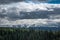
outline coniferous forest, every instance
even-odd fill
[[[0,28],[0,40],[60,40],[60,31],[55,31],[49,30],[51,31],[39,30],[32,30],[34,29],[30,30],[32,29],[20,28]]]

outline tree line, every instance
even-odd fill
[[[22,28],[0,28],[0,40],[60,40],[60,31],[51,31],[53,30],[47,31],[49,30],[46,31],[42,30],[38,30],[28,29],[24,28],[26,29]]]

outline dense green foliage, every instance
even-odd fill
[[[12,28],[0,28],[0,40],[60,40],[60,31],[50,31],[52,30],[48,31],[38,30],[34,30],[24,29]]]

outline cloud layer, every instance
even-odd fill
[[[0,4],[7,4],[11,3],[22,2],[33,2],[37,3],[44,2],[49,2],[51,0],[0,0]]]
[[[1,4],[0,7],[0,25],[14,25],[25,24],[30,26],[34,24],[36,26],[37,25],[38,26],[42,26],[55,27],[55,26],[58,27],[60,22],[60,4],[54,4],[42,3],[38,3],[28,2],[30,3],[22,2],[17,2],[19,3],[6,4],[5,5]]]

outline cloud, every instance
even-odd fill
[[[50,0],[37,0],[35,1],[42,2],[48,2]]]
[[[37,3],[44,2],[48,2],[50,0],[23,0],[26,2],[32,2]]]
[[[19,3],[14,3],[10,4],[0,5],[0,18],[5,18],[6,16],[8,20],[12,20],[25,19],[37,19],[42,18],[40,19],[50,18],[51,20],[51,18],[56,16],[56,18],[59,18],[55,15],[60,15],[60,10],[59,12],[60,8],[60,4],[54,4],[42,3],[37,4],[30,2],[29,3],[23,2],[17,2]],[[54,16],[53,17],[53,15],[54,15]]]
[[[60,22],[59,19],[60,21],[60,10],[59,12],[60,8],[60,4],[51,4],[45,3],[41,3],[37,4],[39,3],[35,3],[29,2],[30,3],[23,2],[20,2],[16,3],[8,4],[2,5],[4,4],[0,5],[0,25],[17,25],[21,24],[24,25],[25,24],[29,26],[35,25],[36,26],[46,26],[51,27],[58,26]]]
[[[60,3],[60,1],[58,0],[0,0],[0,4],[7,4],[20,2],[30,2],[39,3],[43,2],[41,3]]]
[[[0,4],[7,4],[11,3],[20,2],[25,1],[23,0],[0,0]]]
[[[9,21],[5,19],[1,19],[0,24],[1,25],[12,25],[10,26],[15,25],[22,25],[20,26],[26,25],[28,27],[34,26],[37,27],[38,26],[39,27],[43,26],[41,27],[59,27],[60,19],[53,19],[55,20],[49,19],[26,19],[13,21]]]

